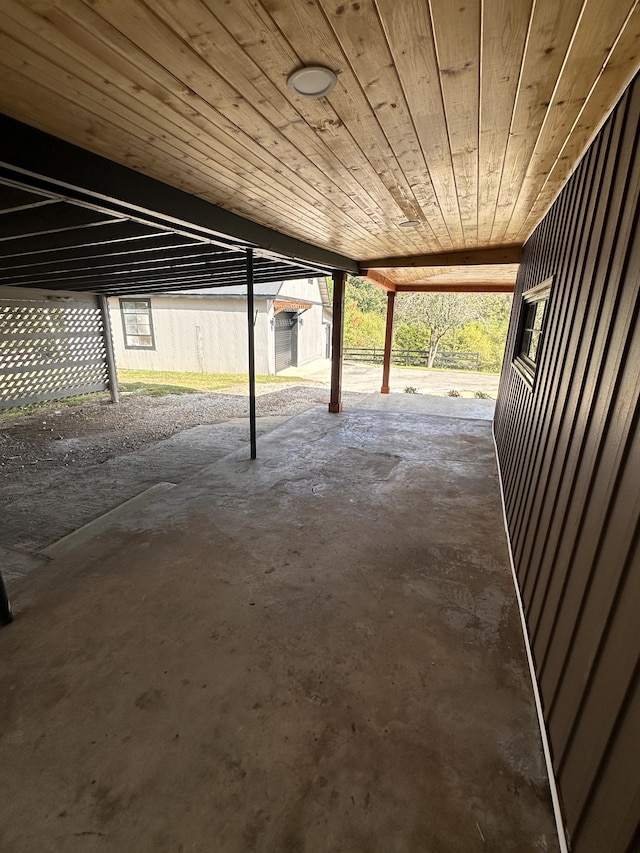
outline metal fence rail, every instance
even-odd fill
[[[436,355],[433,366],[439,368],[448,368],[466,370],[479,370],[479,352],[439,351]],[[344,359],[349,361],[366,363],[383,364],[384,348],[354,348],[344,347]],[[423,350],[401,349],[393,349],[392,354],[392,364],[407,366],[428,366],[428,352]]]

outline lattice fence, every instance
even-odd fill
[[[102,318],[97,297],[47,297],[39,294],[32,297],[25,290],[24,295],[7,297],[0,292],[0,410],[37,402],[104,390],[109,386]]]

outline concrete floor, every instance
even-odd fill
[[[176,486],[116,514],[91,538],[68,539],[45,570],[25,577],[15,596],[17,620],[0,632],[0,850],[7,853],[127,852],[278,853],[436,853],[557,851],[557,841],[503,529],[489,421],[394,410],[393,399],[384,410],[364,408],[331,416],[320,406],[288,421],[260,439],[256,463],[237,451]]]

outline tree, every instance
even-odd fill
[[[443,337],[452,330],[461,328],[478,317],[480,313],[478,302],[469,298],[469,294],[451,293],[411,293],[398,295],[397,318],[402,322],[426,327],[429,331],[428,356],[428,366],[432,367]]]
[[[479,356],[479,370],[499,372],[502,362],[509,323],[512,298],[510,294],[478,294],[468,297],[477,301],[479,308],[478,319],[467,324],[461,328],[448,333],[442,344],[448,348],[459,351],[470,351],[477,352]]]
[[[428,349],[430,336],[429,329],[423,324],[402,322],[394,326],[393,343],[394,347],[401,350],[413,350],[424,351]]]
[[[384,290],[360,278],[349,276],[347,280],[346,295],[347,299],[352,299],[356,302],[359,309],[363,314],[372,313],[378,314],[384,317],[386,314],[387,298]]]
[[[379,347],[384,345],[385,323],[385,317],[378,313],[361,311],[357,302],[348,295],[345,302],[344,345],[348,347],[366,348]]]

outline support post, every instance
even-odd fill
[[[13,615],[1,572],[0,573],[0,626],[4,626],[10,624],[13,619]]]
[[[395,291],[387,291],[387,298],[386,327],[384,354],[383,359],[383,374],[381,392],[383,394],[389,394],[389,384],[392,349],[393,327],[394,320],[395,298],[396,294]]]
[[[249,408],[250,430],[250,457],[253,461],[257,456],[256,396],[255,373],[255,338],[254,293],[253,249],[246,249],[247,310],[248,332],[248,363],[249,385]]]
[[[109,389],[112,403],[119,403],[120,399],[118,382],[113,343],[108,298],[103,295],[99,295],[99,301],[102,318],[103,328],[103,334],[105,345],[107,361]]]
[[[331,386],[329,409],[329,413],[338,413],[342,411],[342,401],[341,394],[344,318],[345,289],[347,274],[342,271],[337,271],[332,274],[333,284],[333,312],[332,345]]]

